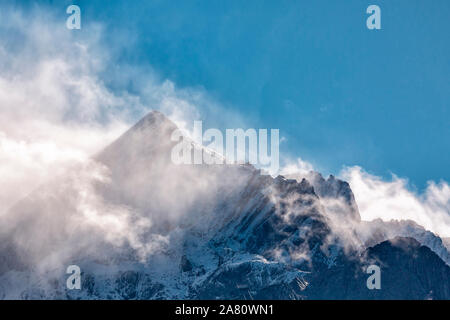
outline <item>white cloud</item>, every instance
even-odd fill
[[[97,245],[107,243],[118,246],[125,244],[135,249],[141,258],[163,246],[167,239],[157,233],[142,235],[152,227],[154,216],[148,218],[133,208],[109,202],[104,193],[98,193],[98,184],[109,184],[109,172],[90,159],[92,155],[100,151],[151,109],[159,109],[186,130],[203,115],[221,113],[221,120],[240,119],[237,115],[222,108],[201,89],[179,89],[170,81],[160,81],[152,71],[143,73],[130,66],[121,66],[119,72],[108,47],[101,46],[102,28],[98,25],[91,25],[88,32],[74,32],[65,28],[63,20],[49,12],[38,11],[27,14],[5,9],[0,11],[0,26],[10,32],[0,34],[0,144],[0,238],[6,237],[38,259],[50,252],[52,262],[78,251],[103,252]],[[153,204],[174,215],[184,213],[189,205],[197,200],[196,196],[210,192],[209,183],[215,177],[205,177],[195,188],[191,186],[192,176],[184,180],[190,187],[173,202],[174,189],[180,188],[179,178],[174,174],[153,181],[158,199]],[[39,201],[32,204],[32,218],[28,217],[27,204],[15,211],[10,208],[38,187],[42,192],[37,195]],[[148,194],[137,192],[136,181],[127,181],[126,190],[134,196],[149,200]],[[132,80],[137,89],[133,95],[127,91],[127,85]],[[148,170],[149,160],[136,170]],[[114,90],[110,89],[108,81],[114,81]],[[162,175],[168,171],[155,169]],[[16,226],[23,232],[13,232]],[[39,229],[44,223],[46,232]],[[52,201],[61,196],[59,202]]]
[[[385,221],[396,220],[411,220],[442,237],[450,237],[450,187],[448,183],[444,181],[437,183],[430,180],[426,189],[422,194],[412,191],[408,187],[408,181],[393,175],[392,181],[386,181],[381,178],[366,172],[360,167],[355,166],[346,168],[340,172],[339,177],[349,183],[354,194],[362,220],[371,221],[379,218]],[[286,165],[282,169],[280,174],[290,177],[294,177],[306,175],[309,171],[314,170],[314,166],[300,157],[295,161],[288,161]]]
[[[66,29],[60,18],[51,11],[35,9],[27,14],[4,8],[0,13],[0,27],[9,30],[1,35],[0,48],[0,168],[3,189],[0,195],[0,215],[18,200],[69,166],[86,160],[116,138],[142,116],[153,108],[161,110],[186,132],[190,132],[193,122],[205,114],[222,113],[221,119],[238,118],[210,99],[202,89],[178,89],[170,80],[160,81],[153,71],[146,68],[144,73],[131,66],[124,65],[117,69],[112,55],[120,49],[111,49],[102,45],[102,26],[97,24],[88,25],[89,32],[76,32]],[[125,87],[132,81],[137,90],[136,94],[130,94]],[[111,90],[105,81],[113,81],[118,89]]]
[[[306,174],[315,169],[314,168],[313,165],[299,157],[294,161],[291,160],[286,162],[285,166],[280,170],[280,175],[284,175]]]
[[[8,34],[3,35],[0,44],[0,130],[0,168],[2,183],[2,191],[0,195],[0,214],[5,211],[15,202],[56,174],[70,163],[82,161],[120,134],[128,125],[127,119],[122,113],[121,106],[136,102],[126,96],[117,96],[109,90],[97,76],[98,72],[104,67],[99,61],[106,60],[101,57],[94,58],[90,49],[100,30],[95,28],[83,38],[75,39],[67,29],[57,27],[57,21],[43,12],[30,16],[6,9],[2,11],[0,18],[0,27],[8,29]]]
[[[394,175],[391,181],[385,181],[379,177],[369,174],[359,167],[350,167],[345,169],[340,173],[341,177],[349,182],[356,199],[362,219],[368,221],[380,218],[386,221],[393,220],[412,220],[429,230],[443,237],[450,237],[450,186],[444,181],[437,183],[430,181],[424,193],[420,195],[408,189],[408,180],[397,177]]]

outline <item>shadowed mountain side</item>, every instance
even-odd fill
[[[364,255],[364,264],[357,260],[343,260],[339,262],[337,267],[322,272],[320,276],[316,274],[317,280],[312,280],[312,285],[306,289],[309,299],[414,299],[418,300],[429,299],[446,300],[450,299],[450,268],[433,252],[427,247],[412,238],[397,237],[391,240],[385,241],[373,247],[368,248]],[[367,290],[366,281],[370,274],[364,273],[370,263],[380,266],[381,273],[381,290]]]

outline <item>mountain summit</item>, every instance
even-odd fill
[[[332,176],[325,180],[319,173],[312,172],[305,176],[271,178],[250,165],[174,165],[170,157],[174,143],[170,138],[177,126],[161,113],[154,110],[94,157],[92,162],[80,167],[44,186],[16,205],[8,216],[7,227],[0,228],[0,297],[30,299],[255,299],[449,299],[450,268],[441,258],[447,253],[438,238],[420,227],[361,221],[355,200],[349,184]],[[65,286],[65,268],[74,263],[83,270],[82,289],[70,291]],[[373,264],[381,267],[381,290],[371,290],[366,287],[367,267]]]

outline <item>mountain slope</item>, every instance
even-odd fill
[[[371,298],[450,299],[447,280],[449,268],[434,252],[411,240],[382,241],[395,234],[391,229],[382,234],[383,225],[362,229],[356,202],[347,183],[331,177],[326,180],[317,174],[296,179],[273,178],[248,165],[174,165],[171,160],[171,152],[176,142],[171,140],[171,133],[178,128],[160,112],[152,112],[94,157],[92,161],[55,179],[18,203],[2,221],[0,229],[1,246],[0,273],[0,298],[40,299],[49,298],[72,299],[278,299]],[[370,262],[381,265],[383,279],[400,279],[375,292],[367,289],[365,268]],[[83,272],[82,290],[67,290],[65,268],[72,264],[79,265]],[[409,284],[419,278],[420,287]],[[188,140],[193,149],[201,147]]]

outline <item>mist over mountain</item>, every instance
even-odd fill
[[[171,151],[176,143],[169,138],[177,126],[162,113],[153,111],[90,160],[70,168],[20,201],[0,218],[0,298],[39,299],[358,299],[450,299],[450,275],[448,242],[411,221],[361,221],[354,195],[348,183],[331,176],[326,179],[316,172],[274,178],[249,165],[174,165],[171,160]],[[65,269],[72,264],[80,266],[82,273],[82,290],[67,290]],[[381,268],[381,290],[368,290],[366,267],[373,264]],[[192,148],[203,148],[193,142]]]

